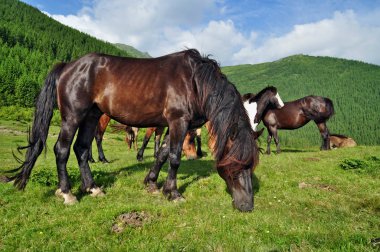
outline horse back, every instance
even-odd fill
[[[167,126],[167,117],[183,116],[186,111],[186,103],[190,96],[188,95],[191,84],[192,71],[187,59],[180,53],[165,56],[151,59],[140,59],[120,57],[93,53],[67,64],[58,82],[58,96],[59,103],[76,104],[80,107],[88,107],[95,104],[103,113],[124,124],[141,127],[148,126]]]
[[[279,109],[272,109],[268,110],[264,117],[263,121],[266,126],[273,126],[279,129],[295,129],[299,128],[303,126],[310,121],[304,114],[302,110],[297,101],[290,102],[285,102],[283,107]]]

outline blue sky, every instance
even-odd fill
[[[23,0],[27,3],[39,9],[59,21],[98,38],[114,43],[123,43],[131,45],[154,56],[158,56],[191,47],[195,47],[205,54],[211,54],[223,65],[231,65],[272,61],[295,54],[302,54],[328,56],[359,60],[380,65],[380,0],[367,1],[363,0],[283,0],[253,1],[243,0],[97,0],[67,0],[63,1],[49,0]]]

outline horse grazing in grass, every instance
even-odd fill
[[[189,130],[184,140],[183,148],[183,152],[187,159],[190,160],[200,157],[199,152],[202,153],[201,150],[200,129],[195,130]],[[98,124],[96,128],[95,138],[97,146],[98,151],[99,161],[106,163],[110,163],[105,156],[102,145],[103,139],[104,134],[109,123],[111,119],[108,115],[104,114],[100,118]],[[143,143],[137,154],[137,160],[142,162],[143,158],[143,154],[147,145],[152,134],[155,133],[155,137],[154,156],[157,157],[157,152],[159,147],[161,136],[165,128],[166,127],[151,127],[147,128]],[[130,150],[133,143],[136,151],[137,149],[137,138],[139,129],[135,127],[120,124],[118,125],[112,125],[113,129],[117,131],[126,131],[126,136],[125,140]],[[89,162],[95,162],[92,153],[92,149],[90,146],[89,157]],[[195,140],[197,140],[197,149],[195,144]],[[197,134],[193,133],[197,131]]]
[[[357,146],[357,143],[351,138],[344,135],[336,134],[330,134],[330,148],[336,148],[349,147],[353,147]]]
[[[129,150],[133,149],[132,148],[132,145],[134,145],[134,148],[136,152],[138,148],[137,145],[137,138],[139,130],[139,128],[133,127],[118,123],[118,124],[111,125],[112,131],[115,132],[125,131],[126,135],[125,137],[125,141],[127,144]]]
[[[242,95],[242,99],[245,109],[247,110],[251,125],[253,130],[256,131],[256,127],[260,122],[262,120],[263,114],[269,106],[280,109],[284,106],[284,104],[278,92],[276,87],[271,86],[263,89],[257,94],[249,93]]]
[[[267,154],[270,154],[270,143],[273,136],[276,145],[277,153],[280,153],[280,149],[279,140],[277,132],[278,129],[285,129],[290,130],[297,129],[305,125],[310,121],[314,121],[319,129],[322,139],[322,144],[321,149],[326,150],[330,149],[329,137],[329,133],[326,122],[334,113],[333,102],[328,98],[317,96],[306,96],[306,97],[290,102],[285,102],[283,107],[281,109],[271,108],[264,112],[263,122],[269,133],[267,141]]]
[[[20,167],[8,171],[8,180],[13,181],[17,188],[24,189],[37,159],[45,145],[56,99],[61,115],[61,129],[54,148],[58,173],[59,187],[55,194],[64,198],[66,204],[74,204],[78,199],[72,194],[66,166],[74,136],[78,132],[73,148],[77,158],[80,170],[82,191],[95,195],[103,195],[102,190],[95,184],[88,162],[89,149],[95,134],[95,129],[102,114],[106,114],[118,122],[135,127],[169,127],[170,130],[163,150],[157,159],[161,165],[169,158],[168,175],[162,191],[171,200],[181,200],[182,196],[177,189],[177,171],[180,163],[183,141],[188,130],[202,126],[207,121],[211,122],[210,134],[216,139],[214,150],[217,171],[225,181],[233,199],[233,205],[241,211],[251,211],[253,207],[252,172],[258,161],[258,147],[252,136],[254,133],[250,125],[248,116],[243,106],[239,92],[227,79],[216,62],[210,58],[201,56],[197,50],[191,49],[156,58],[146,59],[128,58],[95,53],[89,54],[71,62],[57,64],[49,74],[37,99],[34,120],[24,160]],[[158,175],[152,169],[143,181],[150,186],[156,184]]]
[[[200,128],[194,129],[188,131],[184,140],[183,148],[183,152],[187,159],[190,160],[196,159],[202,157],[201,142],[201,129]],[[155,133],[154,153],[154,157],[157,158],[158,150],[160,146],[161,139],[164,129],[163,127],[154,127],[152,128],[148,128],[144,137],[142,145],[138,152],[137,157],[137,161],[142,161],[144,152],[151,137]],[[198,144],[195,146],[195,142]]]
[[[154,157],[157,157],[157,153],[160,145],[161,137],[163,133],[165,128],[163,127],[151,127],[146,130],[146,133],[144,137],[142,145],[139,150],[136,157],[138,161],[142,161],[143,159],[143,155],[149,141],[154,132],[155,136],[154,150]]]

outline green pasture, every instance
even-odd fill
[[[57,178],[53,148],[60,127],[52,126],[49,134],[47,153],[41,155],[32,173],[31,180],[23,193],[18,191],[10,184],[0,183],[0,251],[378,251],[379,247],[370,241],[380,236],[380,146],[365,146],[321,152],[318,145],[305,149],[282,145],[283,151],[280,155],[260,155],[260,163],[255,172],[254,180],[255,196],[255,210],[249,213],[242,213],[234,209],[225,184],[214,169],[214,162],[204,140],[203,147],[207,156],[199,160],[189,161],[183,159],[179,170],[178,187],[187,201],[178,203],[170,202],[161,195],[147,193],[142,181],[153,162],[153,141],[149,144],[144,161],[139,163],[135,160],[136,152],[127,150],[123,134],[106,132],[104,143],[105,153],[111,164],[96,163],[91,165],[96,182],[105,189],[106,197],[95,198],[79,193],[80,180],[77,162],[72,151],[68,164],[69,175],[72,179],[73,193],[79,198],[79,203],[73,206],[65,206],[62,199],[55,197]],[[17,164],[12,155],[18,145],[25,145],[27,124],[14,121],[0,121],[0,170],[15,168]],[[119,215],[133,211],[145,214],[141,226],[127,226],[119,234],[112,231]],[[159,176],[160,185],[165,181],[167,164]],[[265,142],[263,138],[260,145],[265,148]],[[139,134],[139,146],[143,139]]]

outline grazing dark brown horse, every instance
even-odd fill
[[[321,149],[326,150],[330,149],[329,137],[329,133],[326,122],[334,113],[333,102],[328,98],[317,96],[306,96],[306,97],[290,102],[285,102],[283,107],[280,109],[267,109],[263,118],[263,122],[269,132],[267,143],[267,154],[270,154],[270,144],[273,135],[276,146],[277,153],[280,153],[280,149],[279,140],[277,132],[278,129],[283,129],[290,130],[297,129],[305,125],[310,121],[314,121],[319,129],[322,139],[322,144]]]
[[[354,139],[351,138],[347,136],[339,134],[330,134],[330,148],[338,148],[349,147],[353,147],[357,146],[357,144]]]
[[[105,113],[118,122],[135,127],[169,127],[170,131],[166,139],[166,144],[157,159],[160,166],[169,158],[168,175],[162,191],[171,201],[183,198],[177,188],[177,171],[180,163],[183,141],[188,130],[200,127],[208,120],[211,126],[210,133],[215,139],[214,154],[218,173],[224,179],[233,198],[233,205],[241,211],[249,211],[253,210],[252,169],[258,162],[258,147],[252,136],[254,133],[250,125],[248,116],[243,106],[240,95],[235,86],[230,83],[214,60],[201,56],[198,51],[192,49],[152,59],[135,59],[92,53],[69,63],[58,63],[47,77],[45,84],[37,100],[34,120],[24,161],[21,166],[7,173],[18,172],[7,179],[14,181],[14,185],[20,189],[24,189],[27,183],[34,165],[45,145],[56,99],[61,115],[61,130],[54,148],[58,173],[59,188],[55,194],[64,198],[67,205],[77,202],[76,197],[72,194],[66,166],[74,136],[78,132],[74,147],[81,174],[81,189],[94,195],[104,194],[94,182],[88,163],[89,150],[99,118]],[[154,165],[145,179],[145,183],[152,185],[157,183]]]

